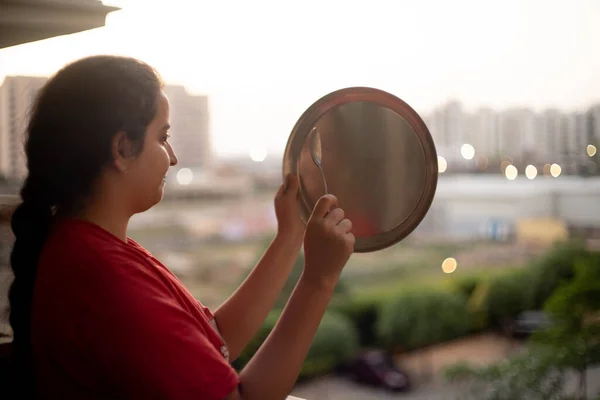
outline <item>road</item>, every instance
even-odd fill
[[[407,393],[392,393],[377,389],[373,389],[359,385],[339,377],[327,377],[299,385],[291,394],[307,400],[390,400],[394,399],[413,400],[456,400],[461,393],[461,389],[457,386],[446,383],[441,383],[425,385],[417,388],[411,392]],[[588,398],[593,398],[592,396],[600,393],[600,365],[588,370],[587,383],[588,381]],[[575,387],[577,381],[575,376],[571,376],[566,386],[570,389]]]

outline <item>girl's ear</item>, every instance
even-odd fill
[[[134,146],[132,142],[124,131],[119,131],[114,137],[112,143],[111,149],[113,161],[114,166],[121,172],[126,173],[129,168],[134,154]]]

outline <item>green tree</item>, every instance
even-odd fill
[[[550,329],[532,336],[528,353],[484,368],[475,368],[462,364],[449,368],[446,372],[446,377],[452,381],[468,382],[470,386],[466,398],[489,400],[511,400],[586,399],[587,393],[586,371],[589,365],[600,362],[600,254],[587,252],[577,254],[571,261],[574,266],[574,276],[569,280],[561,282],[546,302],[544,308],[553,321]],[[576,370],[579,375],[579,384],[575,393],[570,395],[565,394],[566,372]]]
[[[553,317],[553,326],[547,331],[534,335],[533,339],[535,343],[557,349],[563,354],[561,361],[564,366],[576,370],[579,374],[579,381],[578,398],[584,398],[587,391],[586,372],[589,365],[600,361],[600,254],[591,253],[586,257],[580,257],[575,264],[575,275],[573,280],[558,287],[545,306],[545,310]]]

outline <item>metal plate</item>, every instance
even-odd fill
[[[303,219],[306,224],[316,202],[325,192],[325,186],[321,172],[311,155],[309,134],[316,128],[320,136],[321,146],[321,163],[328,190],[338,198],[339,204],[353,224],[353,232],[356,237],[355,252],[372,252],[391,246],[408,236],[421,222],[430,208],[437,186],[438,167],[436,150],[431,136],[421,117],[405,102],[389,93],[377,89],[365,87],[352,87],[339,90],[322,97],[306,110],[296,123],[288,140],[283,159],[283,174],[296,173],[300,182],[299,202]]]

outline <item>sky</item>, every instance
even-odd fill
[[[105,4],[122,8],[108,15],[106,27],[0,50],[0,81],[7,75],[48,76],[68,62],[93,54],[121,54],[139,58],[153,65],[169,84],[184,84],[190,93],[210,95],[212,148],[219,155],[247,154],[253,149],[265,147],[273,155],[280,154],[297,119],[315,100],[330,92],[347,86],[371,86],[396,94],[420,112],[425,113],[451,99],[458,99],[470,110],[484,105],[496,108],[527,106],[537,110],[554,107],[570,110],[583,110],[592,103],[600,101],[600,0],[369,0],[242,1],[172,0],[105,0]]]

